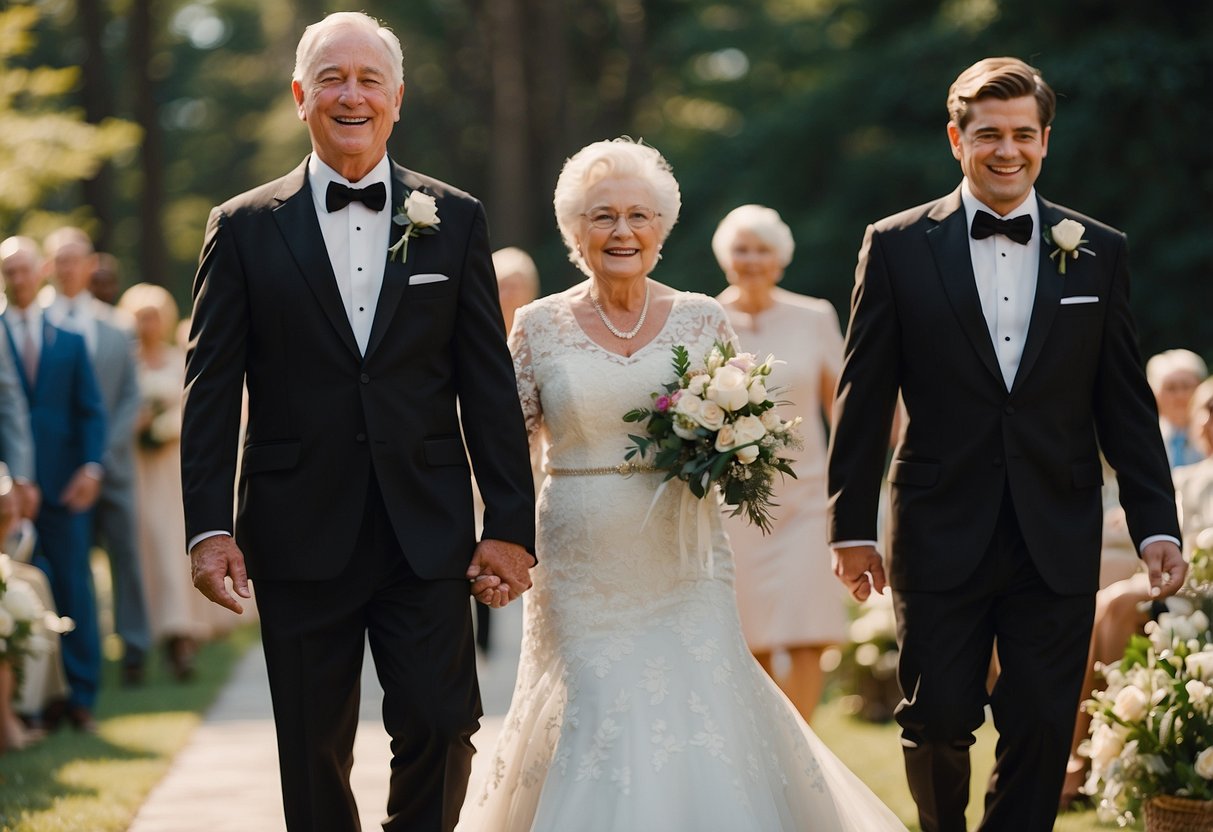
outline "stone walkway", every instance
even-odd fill
[[[263,652],[258,647],[250,650],[198,729],[141,808],[128,832],[284,832],[276,745]],[[355,760],[351,780],[365,832],[378,831],[386,800],[390,753],[380,716],[382,695],[368,650],[364,664],[360,721],[354,749]],[[493,612],[492,658],[478,661],[485,716],[473,741],[481,753],[490,751],[509,703],[514,683],[522,628],[521,602]],[[475,755],[468,794],[474,793],[483,775],[488,753]]]

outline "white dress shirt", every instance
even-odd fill
[[[982,309],[1006,387],[1010,390],[1020,363],[1034,301],[1040,252],[1040,221],[1035,191],[1031,190],[1024,201],[1009,214],[1000,215],[974,197],[967,180],[962,183],[961,194],[966,217],[966,228],[970,228],[977,210],[983,210],[1001,219],[1010,219],[1027,214],[1033,221],[1033,235],[1027,244],[1016,243],[1002,234],[995,234],[980,240],[968,235],[971,262]]]
[[[319,224],[343,303],[361,353],[365,355],[386,265],[386,254],[389,244],[393,208],[390,203],[391,194],[390,165],[386,153],[371,172],[356,183],[351,182],[339,174],[313,153],[309,160],[308,175]],[[387,190],[388,202],[381,211],[373,211],[360,202],[351,202],[347,207],[330,213],[326,207],[326,194],[330,181],[360,189],[381,181]]]
[[[24,352],[26,343],[27,333],[33,349],[33,357],[29,360],[36,367],[39,361],[42,345],[43,332],[42,319],[42,310],[37,303],[31,303],[26,309],[21,309],[10,303],[7,308],[6,315],[12,327],[13,340],[17,347],[16,359],[21,363],[27,360]]]

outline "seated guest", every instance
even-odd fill
[[[1194,390],[1208,375],[1206,363],[1196,353],[1183,349],[1172,349],[1149,358],[1146,369],[1148,381],[1156,397],[1160,419],[1160,428],[1172,469],[1199,461],[1204,455],[1191,437],[1189,431],[1190,403]]]

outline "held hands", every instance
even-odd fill
[[[857,601],[862,602],[869,597],[873,589],[879,594],[883,594],[887,584],[882,558],[874,546],[854,546],[832,549],[833,572]]]
[[[1151,543],[1142,550],[1141,558],[1148,570],[1151,597],[1157,599],[1175,594],[1184,583],[1188,567],[1179,548],[1171,541],[1159,540]]]
[[[231,577],[235,591],[241,597],[246,599],[251,597],[249,589],[243,554],[231,536],[224,534],[207,538],[197,543],[190,553],[193,585],[209,600],[238,614],[242,614],[243,607],[227,588],[224,578]]]
[[[68,483],[60,494],[60,502],[73,512],[82,512],[91,508],[99,496],[101,483],[95,474],[83,466],[77,469]]]
[[[471,592],[479,602],[491,607],[502,607],[517,598],[533,585],[528,570],[536,564],[535,558],[520,545],[498,540],[484,539],[477,546],[466,574],[471,586]]]

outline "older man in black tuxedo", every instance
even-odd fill
[[[255,580],[276,721],[287,825],[291,831],[340,832],[359,828],[348,780],[358,709],[358,682],[366,634],[385,693],[383,713],[394,751],[385,830],[450,830],[463,801],[480,707],[468,597],[469,584],[481,601],[500,606],[531,586],[534,502],[526,438],[499,307],[483,209],[477,199],[391,162],[385,151],[404,93],[400,44],[395,35],[364,14],[339,12],[307,28],[299,44],[292,90],[314,146],[312,155],[287,176],[230,200],[211,213],[195,285],[182,443],[185,506],[195,584],[209,598],[239,613],[242,605],[224,586],[229,576],[239,597],[248,597],[246,575]],[[243,386],[248,387],[248,420],[234,529],[232,495]],[[468,451],[486,507],[482,539],[475,543]]]
[[[1083,675],[1098,579],[1101,526],[1100,449],[1117,471],[1129,526],[1158,595],[1176,591],[1185,575],[1172,487],[1152,396],[1143,374],[1130,313],[1127,250],[1123,233],[1039,197],[1033,188],[1047,150],[1056,97],[1036,70],[1013,58],[978,61],[957,78],[948,96],[948,135],[965,180],[948,196],[870,225],[860,253],[829,457],[830,527],[836,574],[860,601],[885,585],[884,564],[874,545],[876,507],[891,421],[899,392],[906,414],[888,477],[891,484],[890,577],[898,623],[899,676],[904,698],[898,709],[909,781],[924,830],[964,831],[969,787],[969,749],[988,699],[1000,735],[981,828],[987,832],[1049,830],[1053,824]],[[1002,672],[989,698],[984,687],[995,641]]]

